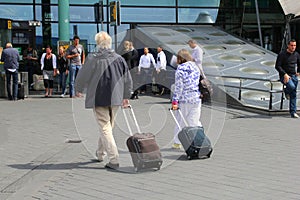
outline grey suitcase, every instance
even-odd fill
[[[211,143],[209,139],[205,134],[204,132],[204,128],[199,126],[191,127],[193,126],[188,126],[187,121],[183,120],[186,126],[182,128],[173,113],[172,109],[170,109],[170,111],[177,125],[181,130],[178,134],[178,138],[180,141],[186,153],[187,157],[189,160],[197,158],[208,158],[210,157],[213,150]],[[178,109],[180,116],[184,119],[180,109]]]

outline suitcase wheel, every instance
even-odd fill
[[[160,170],[162,163],[163,162],[158,162],[158,165],[157,170]]]
[[[145,164],[141,164],[139,161],[135,167],[134,165],[134,169],[136,173],[137,172],[144,168],[145,168]]]
[[[134,171],[137,172],[142,168],[140,161],[137,161],[139,162],[135,164],[137,165],[134,165]]]
[[[207,153],[207,158],[210,158],[211,155],[213,151],[213,150],[212,148],[208,154]]]
[[[138,167],[134,167],[134,171],[137,172],[139,171],[139,168]]]

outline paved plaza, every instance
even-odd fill
[[[168,200],[182,199],[213,200],[234,200],[238,199],[261,200],[275,199],[292,200],[300,200],[300,138],[299,134],[300,120],[290,118],[289,115],[270,116],[229,108],[219,104],[203,105],[201,120],[206,131],[214,146],[214,150],[210,159],[187,160],[183,150],[171,150],[173,131],[175,124],[168,110],[170,106],[168,96],[142,96],[137,100],[131,101],[142,132],[154,132],[163,156],[163,166],[159,171],[153,170],[146,170],[138,173],[134,172],[130,156],[125,144],[126,139],[129,135],[122,111],[118,112],[116,124],[114,132],[120,155],[120,170],[114,171],[103,168],[107,161],[100,163],[93,160],[98,137],[97,136],[98,129],[91,111],[83,108],[84,99],[56,98],[47,98],[37,95],[16,102],[0,99],[0,200],[42,199],[61,200],[69,199],[90,200],[115,199],[125,200],[134,199],[151,200],[155,199]],[[125,110],[128,115],[132,130],[136,131],[129,112]]]

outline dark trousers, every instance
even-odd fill
[[[165,84],[166,86],[166,70],[160,70],[160,71],[157,75],[157,79],[156,83],[158,87],[160,92],[161,92],[164,87]]]
[[[146,85],[148,85],[152,83],[152,69],[148,68],[141,68],[141,71],[139,77],[140,86],[141,84],[140,90],[144,92],[146,91]]]
[[[44,87],[46,88],[53,89],[53,84],[54,86],[53,82],[55,82],[53,80],[45,79],[44,80]]]
[[[6,70],[6,79],[7,89],[8,99],[11,100],[17,100],[18,90],[18,70],[17,70],[14,72],[12,72],[8,70]],[[13,84],[11,89],[11,87],[11,76],[13,79]]]
[[[28,86],[30,90],[30,87],[33,82],[34,67],[35,66],[28,66],[28,79],[29,83]]]

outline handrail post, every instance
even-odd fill
[[[241,92],[242,84],[242,80],[243,79],[239,78],[240,82],[239,91],[238,99],[241,100]]]
[[[269,106],[269,110],[272,110],[272,98],[273,94],[272,96],[273,87],[273,83],[270,79],[270,87],[271,87],[270,91],[270,95]]]
[[[270,90],[270,97],[269,106],[269,110],[272,110],[272,92]]]
[[[280,106],[280,110],[284,109],[283,108],[283,104],[284,94],[283,96],[284,90],[284,84],[282,87],[281,99]]]

